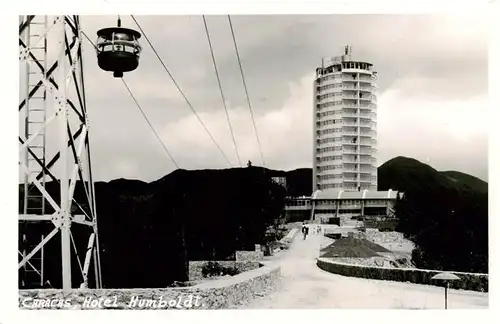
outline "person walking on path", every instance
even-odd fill
[[[304,222],[302,227],[303,239],[305,240],[308,234],[309,230],[309,228],[305,222]]]

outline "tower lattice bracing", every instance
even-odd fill
[[[92,179],[89,138],[90,127],[85,95],[82,53],[82,35],[79,16],[41,16],[32,15],[19,17],[20,80],[21,84],[19,109],[20,123],[19,145],[20,161],[20,179],[22,183],[20,190],[19,241],[19,288],[53,287],[67,290],[80,287],[102,287],[94,187]]]
[[[350,47],[346,45],[344,55],[335,58],[316,69],[316,78],[314,82],[314,99],[313,186],[313,191],[334,188],[350,191],[369,190],[377,191],[377,161],[375,156],[377,143],[376,134],[376,114],[377,106],[376,87],[376,74],[371,63],[352,60]]]

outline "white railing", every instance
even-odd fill
[[[338,169],[330,169],[320,170],[319,173],[320,171],[323,176],[323,174],[326,175],[332,175],[339,174],[340,170],[340,169],[336,168]]]
[[[327,115],[329,116],[317,117],[321,119],[321,121],[317,121],[317,126],[336,125],[342,124],[342,119],[338,117],[341,117],[337,115]],[[329,121],[333,121],[332,122],[328,123],[324,123]],[[335,123],[333,122],[335,120],[336,121]]]
[[[357,78],[353,78],[352,76],[343,76],[342,79],[342,81],[346,81],[350,82],[353,81],[351,82],[356,82],[360,79]]]
[[[319,84],[320,86],[332,84],[337,83],[339,83],[340,77],[339,78],[327,79],[323,79]]]
[[[311,206],[309,205],[305,206],[301,205],[302,206],[290,205],[286,205],[285,208],[285,210],[307,210],[311,209]]]
[[[325,152],[317,153],[316,156],[320,158],[331,156],[339,155],[343,152],[341,151],[327,151],[329,152]]]
[[[342,123],[344,124],[342,125],[355,126],[359,126],[360,122],[359,122],[356,120],[343,119]]]
[[[384,201],[380,201],[374,202],[369,201],[365,202],[365,205],[368,206],[384,206],[388,204]]]

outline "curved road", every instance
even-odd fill
[[[444,288],[433,286],[347,277],[329,273],[320,269],[316,265],[320,245],[324,239],[322,235],[311,235],[304,241],[299,233],[295,238],[289,250],[281,254],[275,261],[281,263],[282,282],[280,288],[263,297],[254,300],[241,308],[251,309],[276,308],[280,309],[289,308],[308,308],[313,309],[324,308],[401,309],[444,309]],[[449,289],[448,294],[448,308],[470,309],[475,308],[488,308],[488,294],[471,291],[455,290]]]

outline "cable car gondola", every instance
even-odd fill
[[[123,77],[123,72],[129,72],[135,70],[138,66],[141,47],[138,41],[141,35],[138,31],[131,29],[121,27],[121,19],[118,17],[118,27],[111,27],[102,29],[97,32],[98,38],[96,46],[97,50],[98,65],[102,70],[113,72],[113,76],[117,78]]]

